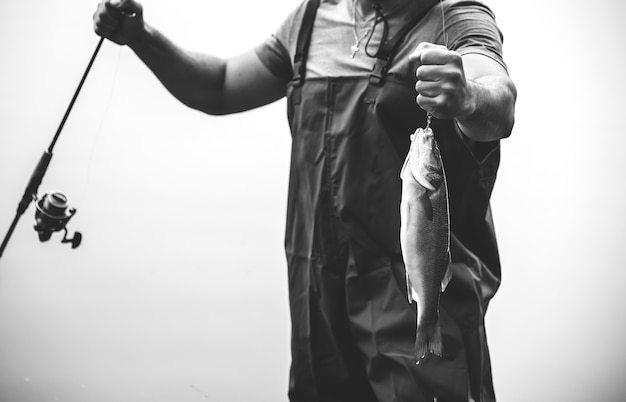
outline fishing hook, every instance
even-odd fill
[[[92,66],[105,38],[101,37],[95,49],[56,132],[48,148],[44,151],[29,180],[21,200],[18,205],[16,214],[0,246],[0,259],[20,219],[32,201],[36,202],[35,229],[38,233],[40,241],[47,241],[53,232],[64,230],[63,243],[71,243],[73,249],[78,247],[82,239],[80,232],[75,232],[73,238],[68,239],[66,225],[77,209],[69,207],[67,197],[60,193],[45,194],[39,201],[37,197],[38,189],[49,166],[53,153],[53,149],[58,139]]]

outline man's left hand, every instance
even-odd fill
[[[413,53],[409,56],[411,61],[416,63],[416,75],[417,81],[415,87],[418,94],[416,98],[417,103],[420,107],[439,119],[459,118],[471,114],[475,108],[475,103],[464,70],[462,57],[459,53],[449,50],[444,46],[424,42],[419,44]]]

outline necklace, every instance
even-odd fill
[[[357,52],[359,52],[361,43],[370,32],[371,28],[367,28],[365,32],[360,37],[358,36],[356,20],[357,9],[356,4],[356,0],[353,0],[353,9],[352,22],[353,32],[355,43],[350,47],[351,53],[351,58],[354,58]],[[374,15],[374,20],[376,17]]]

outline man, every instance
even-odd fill
[[[104,0],[94,14],[95,32],[117,43],[130,46],[173,95],[188,106],[213,115],[235,113],[264,105],[286,96],[293,142],[285,246],[287,254],[292,325],[292,360],[288,397],[294,402],[443,401],[495,401],[483,315],[500,282],[500,268],[489,203],[499,161],[499,140],[511,134],[516,91],[502,60],[501,37],[490,10],[478,2],[450,0],[307,0],[297,7],[275,33],[259,46],[227,60],[182,50],[143,20],[141,5],[132,0]],[[444,345],[444,357],[430,356],[417,366],[415,362],[416,305],[407,302],[404,268],[399,243],[400,170],[409,145],[409,135],[418,127],[425,127],[428,113],[435,117],[432,124],[445,166],[449,193],[453,277],[441,300],[440,313]]]

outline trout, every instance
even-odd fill
[[[438,147],[431,129],[418,128],[411,138],[411,145],[400,174],[402,181],[402,192],[400,209],[401,215],[401,230],[400,237],[402,254],[405,266],[408,298],[409,303],[417,302],[416,363],[429,352],[442,357],[442,338],[439,320],[439,305],[440,295],[445,289],[451,277],[450,260],[450,244],[449,213],[447,187],[443,165]]]

